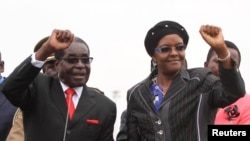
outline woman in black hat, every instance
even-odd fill
[[[225,106],[235,101],[240,97],[244,96],[245,92],[244,82],[240,74],[235,66],[235,62],[231,59],[230,54],[224,42],[221,28],[209,25],[204,25],[200,27],[200,33],[202,37],[216,52],[220,66],[220,78],[218,78],[211,73],[210,70],[203,68],[186,69],[183,65],[185,62],[185,51],[188,44],[189,37],[185,28],[177,22],[171,21],[161,21],[151,28],[147,33],[145,40],[145,47],[147,52],[157,66],[146,79],[132,87],[128,91],[127,123],[128,141],[148,140],[146,141],[207,141],[208,129],[207,125],[213,123],[215,114],[217,108]]]

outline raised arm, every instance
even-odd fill
[[[72,42],[74,38],[74,34],[73,34],[68,30],[62,30],[54,29],[52,32],[50,37],[49,38],[42,46],[37,52],[35,57],[36,57],[37,60],[42,61],[43,61],[53,53],[58,50],[64,49],[69,47]]]
[[[202,37],[215,51],[218,57],[218,61],[220,61],[223,67],[226,68],[232,68],[233,66],[233,64],[230,58],[230,52],[229,52],[227,47],[224,41],[224,38],[222,33],[222,29],[220,27],[209,25],[203,25],[200,27],[200,31],[199,31]]]

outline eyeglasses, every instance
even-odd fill
[[[81,60],[81,62],[85,64],[89,64],[93,61],[93,57],[66,57],[64,58],[59,58],[63,60],[64,60],[69,63],[72,64],[76,64],[80,61],[79,60]]]
[[[172,48],[174,48],[178,51],[184,51],[186,49],[186,45],[182,44],[180,45],[174,46],[172,47],[168,46],[164,46],[155,48],[155,51],[162,52],[162,53],[166,53],[170,52]]]

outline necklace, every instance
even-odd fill
[[[167,91],[169,87],[164,87],[157,82],[157,77],[154,82],[156,84],[164,91],[162,92],[166,92]]]
[[[169,87],[164,87],[157,82],[157,76],[155,76],[155,78],[154,76],[152,80],[153,82],[153,83],[157,85],[159,88],[160,93],[161,92],[164,97],[167,91],[168,91]]]
[[[168,90],[168,86],[167,88],[160,87],[162,88],[162,94],[165,95]]]

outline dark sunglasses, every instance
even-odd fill
[[[166,53],[171,51],[173,47],[174,48],[176,49],[174,50],[180,51],[184,51],[186,49],[186,45],[179,45],[172,47],[168,46],[164,46],[156,48],[155,47],[155,51]]]
[[[79,61],[80,59],[82,63],[86,64],[90,64],[92,62],[93,58],[94,57],[63,57],[65,58],[60,58],[60,59],[65,61],[71,64],[77,64]]]

